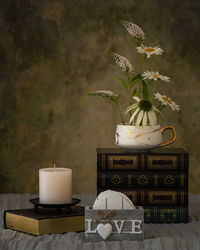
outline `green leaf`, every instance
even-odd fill
[[[148,82],[150,84],[154,83],[154,80],[153,79],[149,79]]]
[[[133,77],[131,79],[129,85],[131,89],[141,78],[141,74],[138,74]]]
[[[147,57],[147,55],[145,54],[141,55],[143,56],[143,60],[145,60]]]
[[[134,42],[136,46],[140,46],[141,45],[142,39],[141,39],[134,37],[133,38],[133,42]]]
[[[119,83],[120,83],[123,88],[127,89],[128,87],[124,79],[117,77],[113,77],[113,81],[114,80]]]
[[[144,99],[148,99],[148,86],[144,80],[142,80],[142,91],[143,97]]]
[[[119,66],[109,64],[110,67],[124,74],[125,74],[120,67],[117,67]]]
[[[137,67],[135,66],[133,66],[133,70],[132,71],[130,79],[131,78],[135,76],[135,71],[136,73]]]
[[[164,118],[163,114],[161,112],[158,108],[154,107],[154,108],[156,115],[161,115],[162,117],[163,118]],[[160,109],[163,109],[164,107],[164,106],[163,104],[163,108]]]
[[[136,88],[133,90],[132,97],[135,96],[139,96],[139,94],[137,92],[137,88]]]
[[[166,106],[164,105],[160,105],[156,108],[161,112]]]
[[[114,101],[117,106],[118,102],[118,101],[120,97],[120,95],[116,96],[113,96],[112,100]]]

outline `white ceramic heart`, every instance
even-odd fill
[[[97,229],[98,233],[101,237],[102,238],[105,240],[109,237],[112,232],[112,225],[109,223],[104,224],[100,223],[99,225],[98,223]]]

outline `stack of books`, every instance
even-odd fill
[[[189,169],[188,153],[184,150],[180,148],[162,148],[145,152],[132,151],[119,148],[97,148],[97,194],[108,189],[119,191],[128,196],[132,201],[135,206],[144,206],[144,223],[188,223],[188,167]]]

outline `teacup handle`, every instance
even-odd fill
[[[174,127],[172,126],[166,126],[162,128],[161,129],[161,133],[163,134],[165,130],[170,129],[171,129],[173,134],[173,138],[170,140],[161,144],[161,147],[168,145],[172,143],[176,140],[176,132]]]

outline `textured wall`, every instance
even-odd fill
[[[199,59],[199,1],[193,0],[176,1],[172,0],[114,0],[106,1],[84,0],[80,1],[68,0],[43,0],[9,0],[0,2],[0,173],[1,192],[38,192],[38,168],[52,166],[53,162],[73,169],[73,192],[78,193],[95,193],[96,169],[96,147],[103,147],[114,146],[114,129],[120,118],[108,101],[86,96],[86,92],[98,89],[110,89],[116,92],[121,92],[120,86],[111,79],[118,74],[107,66],[113,61],[107,52],[112,50],[127,57],[134,65],[138,58],[128,33],[115,21],[116,17],[132,21],[140,25],[153,45],[160,45],[165,51],[162,57],[154,57],[154,67],[159,66],[160,72],[171,77],[173,83],[160,83],[160,90],[175,99],[176,103],[181,105],[181,113],[168,112],[160,123],[164,125],[174,125],[177,131],[177,140],[174,146],[183,147],[190,152],[190,193],[199,193],[200,162],[200,110],[200,100],[199,69],[198,63]]]

